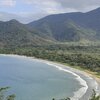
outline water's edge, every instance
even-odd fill
[[[75,74],[75,70],[74,73],[72,70],[64,68],[58,64],[57,66],[57,63],[52,62],[40,59],[37,59],[33,57],[22,56],[18,55],[8,54],[0,54],[2,56],[9,56],[18,57],[22,57],[33,60],[37,60],[37,61],[45,63],[58,69],[59,70],[69,73],[75,76],[77,78],[75,78],[80,84],[81,85],[82,85],[81,89],[80,87],[79,90],[74,92],[74,96],[69,98],[71,98],[71,100],[78,100],[83,97],[86,93],[88,89],[88,87],[87,83],[83,78],[82,80],[81,76],[76,73]],[[98,88],[98,84],[96,81],[95,87]],[[67,66],[65,66],[69,68],[71,67]],[[88,75],[87,77],[89,77]],[[82,72],[82,74],[83,74],[83,73]]]
[[[86,92],[88,88],[88,86],[85,80],[83,80],[80,76],[73,72],[63,68],[54,64],[52,64],[48,62],[47,64],[55,67],[62,71],[69,73],[75,76],[76,76],[76,80],[79,81],[80,85],[82,85],[82,86],[79,90],[74,92],[74,96],[73,97],[69,97],[72,99],[70,100],[79,100]]]

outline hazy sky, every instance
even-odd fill
[[[80,12],[78,11],[84,12],[100,7],[100,0],[0,0],[0,20],[5,20],[16,19],[20,21],[25,23],[28,22],[35,20],[50,14],[64,13],[71,12]]]

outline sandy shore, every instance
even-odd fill
[[[71,96],[71,100],[89,100],[90,97],[93,89],[95,89],[97,93],[100,93],[100,79],[93,75],[87,72],[81,71],[77,69],[75,69],[65,65],[62,65],[62,64],[49,61],[40,59],[37,59],[33,57],[22,56],[10,54],[5,55],[7,54],[0,54],[3,56],[8,56],[17,57],[21,58],[21,57],[25,59],[29,58],[31,60],[35,60],[40,62],[45,63],[51,66],[58,68],[58,70],[64,71],[73,75],[76,76],[76,80],[79,81],[79,82],[82,86],[78,91],[74,92],[74,94],[72,98]]]
[[[74,68],[70,67],[69,66],[58,63],[53,62],[49,61],[41,60],[40,58],[40,61],[48,64],[52,66],[54,66],[60,70],[71,73],[72,74],[77,77],[76,80],[78,77],[78,80],[83,87],[79,89],[79,90],[75,92],[73,97],[71,97],[71,100],[89,100],[91,96],[93,89],[99,94],[100,94],[100,82],[99,84],[100,80],[100,79],[96,77],[89,73],[82,71],[79,70]]]

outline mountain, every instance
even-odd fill
[[[15,20],[23,19],[21,17],[15,14],[8,13],[6,12],[1,12],[0,10],[0,21],[7,21],[13,19],[17,19]]]
[[[58,14],[50,15],[39,20],[32,22],[27,25],[29,28],[30,26],[32,30],[33,29],[40,31],[42,33],[41,36],[45,36],[45,38],[49,38],[53,40],[55,40],[63,42],[77,41],[77,42],[86,40],[87,41],[99,41],[100,37],[100,8],[93,10],[89,12],[84,13],[78,12],[70,13]]]
[[[47,42],[47,40],[45,40],[42,38],[36,35],[37,33],[39,33],[34,30],[32,30],[26,27],[26,25],[22,24],[16,20],[9,20],[11,21],[3,22],[1,20],[0,25],[0,46],[3,47],[7,46],[5,47],[9,46],[8,47],[10,46],[15,46],[13,47],[17,46],[15,47],[20,46],[24,46],[33,45],[37,45]]]
[[[27,24],[23,24],[18,21],[13,19],[9,21],[3,22],[4,21],[0,21],[0,47],[7,47],[12,46],[16,47],[21,46],[33,46],[47,44],[51,43],[64,42],[62,43],[69,42],[92,42],[90,41],[100,42],[100,8],[93,10],[89,12],[83,13],[79,12],[69,13],[60,14],[50,15],[43,18],[39,20],[31,22],[32,23]]]

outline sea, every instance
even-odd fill
[[[76,92],[83,87],[85,87],[81,85],[79,80],[78,82],[77,76],[73,74],[70,72],[64,71],[50,64],[40,61],[39,60],[26,57],[14,56],[8,56],[0,55],[0,87],[10,87],[10,88],[7,92],[6,90],[6,95],[13,94],[17,95],[16,96],[16,100],[51,100],[54,98],[59,99],[69,97],[73,97],[75,93]]]

